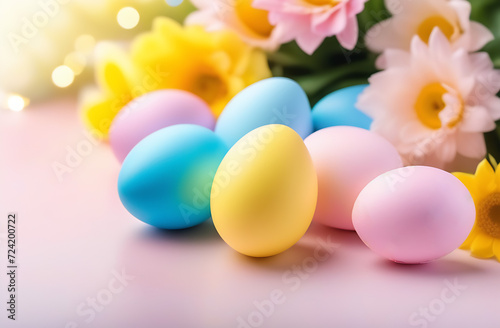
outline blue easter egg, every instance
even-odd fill
[[[166,0],[167,4],[171,6],[175,7],[179,5],[184,1],[182,0]]]
[[[294,81],[288,78],[276,77],[272,77],[255,83],[249,86],[236,95],[228,104],[221,114],[216,124],[215,132],[230,146],[234,145],[239,139],[249,132],[259,127],[270,124],[280,124],[288,126],[297,132],[303,139],[312,133],[312,125],[311,108],[307,96],[302,88]]]
[[[313,108],[312,114],[314,129],[316,131],[327,127],[343,125],[357,127],[369,130],[372,122],[371,118],[356,108],[355,104],[356,104],[358,97],[361,93],[368,85],[358,85],[341,89],[331,93],[319,101]]]
[[[210,218],[210,193],[216,170],[229,148],[214,132],[202,126],[187,124],[181,124],[166,127],[151,134],[139,142],[130,152],[124,160],[118,179],[118,190],[120,199],[127,210],[139,220],[156,227],[166,229],[181,229],[194,226]]]

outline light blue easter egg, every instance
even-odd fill
[[[234,145],[239,139],[249,132],[259,127],[270,124],[278,124],[287,125],[298,133],[303,139],[312,133],[312,122],[311,109],[307,96],[302,88],[294,81],[288,78],[276,77],[272,77],[255,83],[249,86],[236,95],[228,104],[220,115],[216,125],[215,132],[230,146]]]
[[[166,229],[181,229],[194,226],[210,218],[210,193],[216,170],[229,148],[214,132],[202,126],[187,124],[181,124],[166,127],[151,134],[139,142],[130,152],[124,160],[118,179],[118,191],[120,199],[127,210],[139,220],[156,227]]]
[[[182,0],[166,0],[167,4],[174,7],[179,5],[184,1]]]
[[[331,93],[319,101],[313,108],[312,115],[313,119],[314,131],[316,131],[327,127],[344,125],[357,127],[369,130],[372,122],[371,118],[356,108],[355,104],[356,104],[358,97],[368,85],[358,85],[341,89]]]

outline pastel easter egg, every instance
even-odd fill
[[[271,256],[284,251],[296,243],[304,234],[312,221],[317,199],[317,179],[312,160],[300,136],[292,129],[283,125],[266,125],[252,131],[239,140],[227,153],[217,171],[211,193],[211,208],[214,225],[222,238],[230,247],[243,254],[255,257]]]
[[[333,92],[323,98],[313,107],[312,114],[314,129],[316,131],[327,127],[344,125],[357,127],[369,130],[372,122],[371,118],[356,108],[356,104],[358,97],[368,85],[358,85],[341,89]]]
[[[367,246],[377,253],[393,261],[403,263],[425,263],[444,256],[460,246],[465,241],[473,226],[475,219],[475,208],[473,200],[468,190],[458,179],[448,172],[433,167],[417,166],[411,166],[386,172],[373,180],[363,189],[356,201],[353,211],[353,222],[359,236]]]
[[[155,227],[167,229],[183,229],[199,224],[210,217],[210,205],[209,196],[216,170],[228,149],[226,145],[213,131],[198,125],[181,124],[164,128],[151,134],[138,143],[130,152],[124,160],[118,179],[118,190],[121,201],[127,210],[138,219]]]
[[[148,93],[135,99],[122,109],[113,121],[110,129],[109,138],[112,149],[117,159],[122,162],[130,151],[137,143],[150,134],[156,131],[169,126],[177,124],[197,124],[213,130],[215,125],[215,118],[209,107],[202,99],[195,95],[182,90],[166,89]]]
[[[276,77],[272,77],[255,83],[249,86],[236,95],[227,105],[217,120],[215,131],[230,146],[234,144],[242,137],[249,132],[259,127],[270,124],[280,124],[288,126],[295,130],[302,138],[307,137],[312,131],[312,126],[311,109],[307,96],[301,87],[294,81],[288,78]]]
[[[317,221],[328,226],[348,230],[354,230],[351,216],[354,203],[360,191],[373,179],[383,173],[396,168],[402,167],[402,161],[396,149],[384,138],[369,131],[357,127],[340,126],[326,128],[318,131],[306,138],[305,143],[312,157],[318,177],[318,202],[314,218]]]

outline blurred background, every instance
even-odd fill
[[[76,95],[81,87],[93,82],[93,55],[95,47],[99,42],[112,40],[125,45],[137,34],[150,29],[153,19],[158,16],[169,16],[180,22],[194,9],[188,0],[177,6],[170,6],[165,0],[24,0],[22,1],[0,1],[0,80],[0,88],[6,96],[16,94],[33,103],[49,99],[61,95]],[[19,100],[15,101],[11,100],[11,107],[19,108]],[[7,104],[4,99],[3,108]]]
[[[167,16],[181,22],[195,9],[189,1],[167,0],[25,0],[21,1],[0,1],[0,59],[0,86],[3,96],[17,94],[32,102],[47,100],[52,97],[67,94],[76,94],[85,85],[93,83],[93,56],[96,45],[103,41],[116,41],[124,47],[139,33],[150,30],[154,17]],[[333,91],[347,86],[366,83],[368,77],[376,71],[374,64],[376,55],[369,52],[363,44],[363,37],[369,28],[390,15],[385,8],[383,0],[369,0],[365,9],[359,16],[360,38],[355,50],[349,51],[340,47],[335,37],[328,39],[311,57],[300,50],[294,42],[283,45],[279,51],[267,55],[274,75],[288,76],[298,80],[305,89],[313,103]],[[472,0],[472,20],[479,21],[488,27],[497,37],[483,49],[489,53],[496,67],[500,68],[500,7],[496,0]],[[3,107],[7,108],[4,97]]]
[[[0,93],[0,108],[4,110],[21,111],[29,105],[50,100],[60,96],[76,96],[95,82],[94,75],[95,49],[98,44],[105,41],[112,41],[126,49],[135,36],[150,29],[156,16],[168,16],[181,23],[195,8],[189,1],[169,0],[24,0],[20,1],[0,1]],[[307,55],[293,42],[283,45],[278,51],[267,54],[273,76],[289,76],[299,82],[307,93],[312,105],[331,92],[347,86],[367,83],[368,77],[376,71],[374,63],[376,55],[368,51],[363,43],[363,37],[371,26],[390,16],[382,0],[371,0],[366,3],[366,8],[359,16],[360,37],[356,49],[349,51],[342,48],[335,37],[327,39],[312,56]],[[472,0],[472,20],[481,22],[492,31],[496,38],[485,47],[496,67],[500,69],[500,7],[496,0]],[[486,135],[489,153],[500,159],[500,128]]]

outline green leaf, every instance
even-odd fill
[[[498,166],[498,164],[494,157],[490,154],[488,154],[488,159],[494,170],[496,171],[496,170]]]
[[[497,127],[497,131],[493,131],[486,133],[485,134],[485,139],[488,153],[495,158],[496,158],[500,159],[500,137],[499,130]]]
[[[314,74],[297,77],[295,79],[303,88],[311,99],[313,98],[322,97],[333,91],[341,88],[344,80],[352,79],[356,79],[361,82],[359,84],[367,83],[367,78],[376,71],[373,58],[369,58],[369,59],[329,69],[329,70]]]

